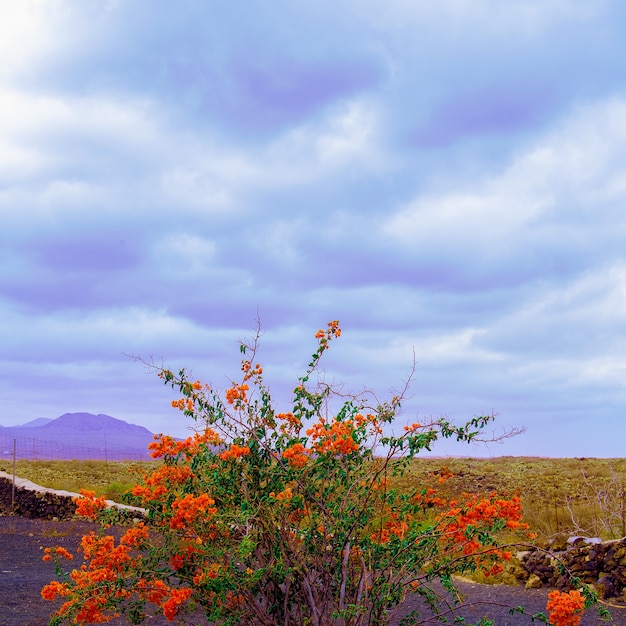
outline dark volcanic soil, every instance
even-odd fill
[[[49,602],[42,599],[40,593],[42,587],[55,578],[54,563],[41,561],[45,548],[60,545],[74,553],[82,535],[94,530],[94,526],[86,522],[74,521],[64,521],[58,522],[9,516],[0,516],[0,626],[44,626],[48,624],[50,615],[62,602]],[[495,621],[496,626],[521,626],[538,622],[532,622],[530,617],[509,614],[509,607],[521,605],[525,606],[530,614],[545,610],[547,590],[526,590],[522,587],[513,587],[459,582],[459,589],[473,605],[456,614],[465,616],[467,623],[478,623],[483,615]],[[626,626],[626,608],[611,608],[615,624]],[[594,612],[587,612],[580,626],[592,626],[601,623]],[[156,616],[143,622],[150,626],[163,626],[169,623],[162,617]],[[408,599],[403,609],[404,614],[417,607],[415,599]],[[113,626],[119,626],[129,623],[121,618],[107,623]]]

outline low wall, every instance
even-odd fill
[[[622,597],[626,601],[626,538],[603,542],[599,539],[592,539],[580,537],[573,537],[568,539],[555,540],[543,549],[537,548],[520,555],[522,567],[527,571],[529,576],[526,583],[527,587],[542,586],[564,590],[570,588],[570,576],[578,577],[583,583],[592,585],[600,598]]]
[[[2,474],[0,478],[0,505],[4,512],[30,518],[53,519],[68,519],[74,517],[76,507],[71,498],[77,495],[66,492],[55,493],[51,490],[38,490],[17,484],[24,481],[16,478],[13,507],[12,498],[13,489],[12,478]]]
[[[49,489],[22,478],[15,477],[14,503],[12,507],[13,480],[12,475],[0,471],[0,509],[4,512],[30,518],[65,520],[74,517],[76,506],[72,500],[81,494],[67,491]],[[128,517],[142,517],[146,512],[142,509],[107,500],[106,502],[109,507],[115,508]]]

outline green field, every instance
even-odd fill
[[[503,496],[521,495],[526,521],[542,540],[561,534],[595,536],[610,539],[626,536],[626,459],[560,459],[525,457],[499,457],[490,459],[464,458],[419,458],[412,461],[403,476],[390,477],[390,485],[404,491],[428,481],[445,497],[453,498],[465,493],[482,493],[497,492]],[[141,475],[156,466],[158,462],[146,463],[87,461],[17,461],[16,475],[46,487],[75,491],[85,488],[117,501],[121,501],[121,494],[137,482]],[[444,465],[454,475],[443,483],[437,481],[438,473]],[[13,467],[6,462],[0,469],[10,473]]]

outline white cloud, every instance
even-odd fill
[[[416,24],[422,26],[425,22],[431,25],[435,24],[465,40],[480,32],[483,37],[487,33],[504,38],[514,27],[516,35],[534,35],[547,27],[561,25],[566,21],[580,21],[589,20],[603,13],[610,4],[609,0],[600,0],[591,4],[583,0],[545,0],[539,4],[531,0],[513,0],[503,3],[498,0],[442,0],[436,3],[405,0],[391,4],[382,0],[359,0],[355,3],[361,8],[364,4],[369,8],[369,19],[376,19],[377,24],[391,25],[395,24],[407,28],[415,28]],[[458,28],[463,28],[463,32],[459,34]]]
[[[162,133],[155,108],[147,101],[141,98],[120,100],[105,97],[57,95],[0,88],[0,160],[5,177],[19,180],[70,168],[82,169],[91,168],[91,175],[107,179],[107,168],[101,166],[109,158],[132,157],[154,155],[162,145]],[[17,154],[18,160],[12,161]]]
[[[373,102],[363,98],[355,98],[333,107],[319,119],[308,120],[283,134],[270,144],[260,164],[259,178],[271,184],[285,186],[293,186],[331,175],[339,175],[338,171],[348,168],[363,167],[367,169],[384,166],[384,158],[377,151],[380,129],[379,113]]]
[[[560,128],[552,131],[512,161],[501,174],[477,182],[465,190],[448,193],[421,195],[397,212],[385,226],[385,231],[393,240],[416,248],[423,244],[431,251],[434,244],[449,248],[458,246],[488,257],[495,251],[523,255],[528,246],[540,243],[545,230],[563,228],[563,238],[571,236],[570,228],[575,228],[581,235],[588,236],[590,228],[608,235],[626,227],[626,214],[618,209],[626,199],[624,176],[626,169],[626,101],[615,98],[605,102],[591,105],[574,112]],[[570,243],[575,246],[578,242],[574,236]],[[568,242],[563,240],[562,245],[568,249]]]
[[[183,232],[166,236],[156,247],[155,254],[160,260],[161,264],[171,269],[172,274],[184,275],[186,279],[201,278],[206,272],[211,270],[215,259],[216,245],[214,241],[194,234]]]
[[[0,58],[4,59],[0,67],[0,76],[6,79],[27,71],[32,64],[51,52],[56,46],[60,38],[55,32],[54,25],[50,22],[53,15],[50,4],[39,0],[21,0],[17,3],[10,0],[1,0],[0,5]]]

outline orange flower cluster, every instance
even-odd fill
[[[350,421],[341,421],[337,420],[327,425],[324,420],[320,418],[320,421],[307,430],[306,434],[311,437],[314,442],[313,447],[315,451],[320,454],[341,455],[348,455],[359,450],[359,446],[352,436],[354,432],[354,424]]]
[[[182,542],[181,547],[181,552],[177,552],[170,557],[169,562],[173,569],[180,570],[186,564],[192,563],[196,554],[200,552],[196,545],[185,545]]]
[[[177,465],[162,465],[150,475],[145,477],[145,482],[147,485],[154,486],[162,484],[177,485],[182,484],[194,477],[192,470],[186,465],[179,466]]]
[[[446,500],[436,495],[437,491],[432,488],[427,488],[425,493],[417,493],[413,498],[414,502],[426,507],[443,506],[447,504]]]
[[[365,416],[359,413],[354,416],[353,420],[355,427],[359,428],[367,424],[370,424],[372,434],[382,434],[382,429],[380,426],[378,418],[372,414],[368,414]]]
[[[497,498],[495,493],[482,500],[472,497],[468,494],[464,494],[468,499],[463,510],[459,507],[454,508],[440,516],[444,532],[458,541],[462,541],[464,537],[464,532],[467,527],[481,524],[490,526],[499,519],[505,519],[507,528],[527,528],[527,525],[520,522],[522,515],[521,500],[518,496],[508,500]]]
[[[232,444],[229,448],[223,451],[218,454],[219,458],[225,461],[232,460],[245,456],[250,454],[250,448],[247,446],[240,446],[236,444]]]
[[[226,594],[224,602],[225,606],[232,609],[242,606],[246,600],[242,594],[236,594],[230,591],[229,590]]]
[[[247,402],[248,398],[246,393],[249,389],[248,385],[244,383],[240,385],[234,385],[226,391],[225,395],[227,403],[233,405],[236,403],[239,404]]]
[[[302,424],[299,418],[296,417],[290,412],[286,413],[279,413],[275,416],[279,421],[285,422],[281,425],[281,429],[284,433],[289,430],[298,431],[302,428]]]
[[[57,596],[62,597],[69,595],[69,590],[67,586],[57,581],[52,581],[44,587],[41,592],[41,595],[44,600],[54,600]]]
[[[172,436],[160,434],[162,435],[154,435],[155,440],[148,445],[148,449],[151,450],[150,456],[153,458],[160,458],[164,456],[170,455],[174,456],[180,452],[182,448],[178,446],[181,442],[177,442]]]
[[[449,479],[454,477],[454,475],[446,466],[442,466],[439,470],[434,471],[432,474],[433,476],[437,476],[437,480],[439,483],[443,483]]]
[[[144,481],[146,486],[142,485],[135,485],[131,491],[132,495],[142,498],[146,502],[158,500],[168,493],[172,486],[180,485],[193,478],[194,474],[188,466],[168,465],[162,465],[150,475],[144,475]]]
[[[253,368],[249,360],[242,361],[241,370],[245,373],[244,378],[244,382],[254,377],[259,377],[262,375],[263,369],[260,364],[256,364]]]
[[[290,466],[299,469],[305,466],[309,459],[307,451],[301,443],[296,443],[284,450],[282,455],[288,462]]]
[[[327,324],[328,328],[324,331],[323,329],[318,330],[316,334],[315,333],[315,338],[320,339],[330,338],[331,336],[337,338],[341,336],[341,331],[338,320],[334,320]]]
[[[412,520],[412,516],[409,514],[402,516],[396,512],[388,511],[386,519],[383,525],[370,535],[370,539],[376,543],[383,544],[387,543],[391,539],[392,535],[401,540],[405,537],[409,529],[409,524]]]
[[[380,544],[384,544],[388,543],[390,539],[390,535],[389,530],[385,528],[381,528],[376,531],[369,536],[372,542]]]
[[[269,494],[271,498],[273,498],[279,501],[290,501],[293,497],[293,493],[292,488],[288,487],[277,494],[274,491]]]
[[[173,529],[184,529],[195,522],[200,515],[203,515],[205,519],[211,517],[217,513],[217,508],[213,507],[215,501],[206,493],[196,497],[192,494],[188,494],[181,499],[176,500],[172,503],[172,507],[176,512],[170,521],[170,527]]]
[[[83,600],[77,609],[73,619],[74,624],[90,624],[107,622],[114,618],[119,617],[118,613],[114,613],[108,616],[104,612],[104,605],[107,597],[100,592],[96,592],[95,594]],[[75,608],[75,604],[72,600],[64,603],[56,614],[62,616],[68,613],[70,609]]]
[[[143,522],[140,522],[134,527],[128,529],[120,539],[120,543],[130,547],[139,548],[149,537],[149,533],[147,528]]]
[[[193,579],[194,584],[199,586],[205,583],[206,581],[216,579],[219,575],[221,566],[217,563],[212,563],[211,565],[205,566],[199,570],[197,572]]]
[[[57,546],[55,547],[48,547],[44,549],[44,555],[42,558],[43,561],[51,561],[54,556],[58,557],[62,557],[68,560],[73,560],[73,555],[63,547]]]
[[[84,497],[78,498],[73,498],[73,502],[77,505],[76,510],[76,514],[90,519],[94,521],[99,511],[104,510],[107,506],[104,496],[95,497],[95,492],[87,490],[81,489],[80,494]]]
[[[152,451],[150,455],[153,458],[160,458],[166,456],[176,456],[183,453],[187,458],[191,458],[198,450],[203,445],[218,445],[222,441],[219,435],[210,428],[206,428],[202,433],[194,433],[193,437],[189,437],[184,440],[177,440],[168,435],[154,435],[155,440],[148,445],[148,449]]]
[[[318,354],[328,349],[330,340],[334,337],[337,338],[341,335],[341,330],[339,327],[339,322],[336,320],[332,321],[327,324],[328,328],[325,330],[321,329],[316,332],[315,338],[319,340]]]
[[[135,485],[131,491],[132,495],[141,498],[146,502],[152,501],[156,501],[168,493],[168,489],[162,485],[158,485],[152,489],[141,485]]]
[[[169,597],[162,605],[163,614],[170,622],[174,621],[181,607],[189,598],[192,594],[192,589],[188,588],[179,588],[177,589],[171,589],[169,593]]]
[[[167,620],[171,622],[175,619],[184,603],[189,599],[192,594],[192,589],[188,588],[172,588],[159,579],[148,581],[142,578],[138,583],[136,587],[139,592],[141,597],[162,608],[163,613]]]
[[[156,605],[161,605],[168,594],[170,587],[162,581],[157,579],[151,580],[140,579],[136,586],[137,591],[139,592],[141,597]]]
[[[585,606],[585,600],[579,590],[572,590],[568,592],[561,592],[554,590],[548,594],[548,600],[546,608],[549,612],[550,624],[554,626],[579,626]]]
[[[451,501],[450,505],[454,507],[439,516],[439,529],[443,546],[460,548],[462,556],[475,555],[476,564],[485,570],[487,561],[493,565],[485,571],[485,575],[494,575],[504,570],[500,563],[493,564],[493,557],[496,556],[503,560],[510,560],[512,554],[499,548],[485,551],[483,545],[475,538],[467,537],[467,528],[491,527],[500,520],[504,520],[506,527],[524,529],[529,527],[520,522],[522,516],[521,501],[519,497],[514,497],[509,500],[501,499],[496,499],[496,494],[492,494],[486,498],[479,499],[468,494],[463,495],[467,499],[463,508],[457,506]]]
[[[131,593],[118,587],[115,583],[130,568],[139,566],[141,555],[132,556],[129,549],[139,547],[148,537],[148,531],[144,524],[140,524],[127,530],[116,547],[114,537],[109,535],[98,536],[93,532],[83,537],[79,549],[83,554],[84,562],[79,569],[75,569],[70,572],[71,583],[52,582],[42,588],[41,597],[47,600],[74,595],[73,599],[65,602],[56,614],[60,616],[69,615],[70,611],[74,611],[73,622],[78,624],[107,622],[118,614],[105,614],[107,602],[111,596],[127,598]],[[54,555],[72,559],[72,555],[61,547],[46,550],[43,559],[48,561]],[[71,586],[83,592],[76,596]]]
[[[422,427],[423,426],[419,423],[412,423],[414,424],[404,426],[404,430],[409,433],[414,432]]]
[[[171,401],[171,406],[180,410],[187,411],[194,411],[194,402],[192,398],[183,398]]]

